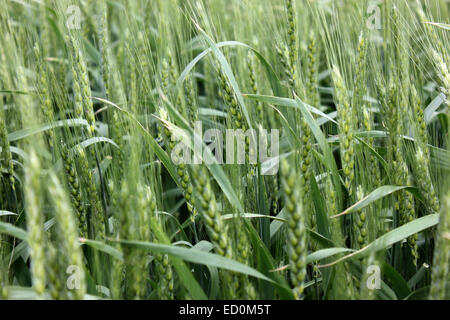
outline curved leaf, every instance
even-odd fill
[[[158,253],[168,254],[193,263],[216,267],[244,274],[273,283],[273,281],[258,271],[237,261],[220,256],[219,255],[191,248],[190,249],[169,245],[160,244],[148,242],[123,240],[119,242],[123,245],[133,247]]]
[[[13,216],[11,215],[17,216],[17,214],[9,211],[4,210],[0,210],[0,216]]]
[[[383,186],[378,188],[345,210],[341,213],[330,218],[335,218],[344,215],[352,213],[357,211],[382,198],[386,196],[401,190],[416,191],[418,189],[414,187],[402,186]]]
[[[66,119],[64,120],[60,120],[50,124],[45,124],[38,127],[32,128],[27,128],[16,131],[8,134],[8,140],[11,142],[19,140],[41,132],[44,132],[55,128],[69,126],[67,127],[84,126],[88,126],[88,122],[83,119]]]
[[[156,155],[161,161],[171,176],[174,181],[179,185],[179,180],[172,162],[167,154],[158,144],[153,137],[137,119],[130,113],[126,110],[109,101],[108,100],[96,97],[92,97],[92,98],[109,105],[112,106],[123,113],[130,119],[137,124],[140,130],[147,139],[152,149]]]
[[[244,97],[255,100],[275,105],[288,107],[295,108],[299,108],[298,104],[295,100],[288,98],[278,97],[265,95],[247,94],[243,94]],[[319,126],[329,121],[334,122],[332,123],[338,124],[334,119],[338,113],[333,113],[329,115],[324,113],[318,109],[312,106],[305,104],[305,105],[311,113],[321,116],[323,118],[316,119],[317,122],[321,121],[320,122]]]
[[[325,248],[327,249],[322,249],[314,252],[308,255],[307,258],[307,262],[308,264],[313,262],[322,260],[333,256],[337,254],[347,252],[351,252],[355,251],[355,250],[347,248]]]
[[[233,206],[239,211],[244,211],[243,207],[238,198],[227,176],[223,170],[222,166],[218,164],[216,159],[213,155],[210,148],[206,147],[203,140],[191,127],[186,120],[179,113],[167,99],[163,94],[162,98],[168,108],[170,114],[177,124],[179,124],[181,128],[185,130],[193,137],[194,141],[194,145],[201,145],[204,151],[203,155],[207,157],[203,160],[205,160],[207,168],[213,176],[220,187],[222,191]],[[172,126],[177,127],[166,121],[165,120],[165,124],[169,124]]]
[[[9,235],[22,240],[27,240],[28,235],[26,231],[13,225],[9,223],[4,222],[0,222],[0,233],[8,234]]]
[[[324,163],[329,171],[331,172],[333,179],[333,183],[336,190],[338,202],[338,207],[341,208],[342,206],[342,189],[339,175],[336,162],[333,155],[332,151],[326,139],[324,134],[319,127],[304,103],[296,96],[296,101],[300,109],[303,116],[306,120],[322,151],[324,156]]]
[[[244,213],[242,214],[226,214],[221,216],[221,217],[223,220],[227,220],[235,218],[266,218],[275,220],[283,222],[286,222],[286,219],[281,218],[277,216],[270,216],[262,214],[248,213]]]
[[[439,214],[431,214],[426,216],[416,219],[393,230],[385,234],[374,241],[365,247],[351,254],[345,256],[329,264],[319,266],[322,267],[329,267],[349,259],[358,259],[367,257],[371,254],[376,252],[387,248],[394,244],[411,236],[424,230],[434,226],[438,224],[439,220]]]
[[[122,252],[115,248],[100,241],[86,239],[84,238],[80,238],[79,240],[82,245],[87,245],[97,250],[105,253],[121,261],[124,261]]]
[[[89,146],[97,143],[104,142],[108,143],[119,149],[119,146],[111,139],[104,137],[94,137],[85,140],[78,144],[78,146],[85,148],[89,147]]]
[[[264,67],[265,69],[274,94],[280,96],[282,95],[282,88],[279,80],[276,74],[271,66],[261,53],[256,50],[250,46],[241,42],[235,41],[227,41],[223,42],[216,43],[217,48],[228,46],[240,46],[252,50]],[[177,87],[180,88],[185,79],[187,75],[195,66],[200,60],[208,54],[213,51],[213,47],[209,47],[202,52],[193,59],[185,68],[177,81]]]

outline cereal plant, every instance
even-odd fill
[[[450,299],[450,135],[450,29],[449,2],[444,0],[115,0],[22,0],[0,0],[0,245],[0,299],[57,299],[222,300]]]

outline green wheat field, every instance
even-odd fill
[[[151,300],[212,299],[398,300],[450,298],[450,139],[449,135],[450,75],[450,1],[444,0],[83,0],[0,0],[0,255],[0,299],[140,299]],[[222,163],[204,133],[207,129],[278,132],[278,146],[275,136],[267,135],[268,154],[275,144],[276,157],[251,159],[255,153],[254,135],[246,135],[240,148],[246,153],[243,163]],[[179,162],[173,154],[180,142],[180,131],[198,144],[211,161],[192,163]],[[223,158],[232,153],[228,144],[223,149]],[[193,130],[200,123],[203,131]]]

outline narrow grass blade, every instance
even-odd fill
[[[314,119],[309,111],[306,107],[304,103],[296,96],[296,101],[311,130],[317,141],[323,153],[324,157],[325,164],[327,168],[332,175],[333,179],[333,183],[336,191],[338,202],[338,208],[342,208],[342,194],[343,196],[342,188],[336,162],[333,156],[332,151],[323,133],[316,123]]]
[[[93,248],[97,250],[105,253],[121,261],[123,261],[123,254],[117,249],[111,246],[99,241],[80,238],[79,240],[81,244],[86,245]]]
[[[153,137],[137,119],[135,119],[133,115],[126,110],[107,100],[100,98],[94,97],[92,98],[109,105],[112,106],[127,116],[131,120],[139,126],[137,126],[143,134],[158,158],[159,158],[171,176],[174,181],[178,184],[178,177],[172,162],[167,154],[158,144]]]
[[[352,213],[357,211],[384,197],[399,191],[401,190],[414,191],[415,195],[417,191],[417,188],[404,186],[383,186],[378,188],[345,210],[341,213],[330,218],[335,218],[344,215]]]
[[[17,216],[17,214],[9,211],[4,210],[0,210],[0,216]]]
[[[295,108],[299,108],[298,103],[294,99],[272,96],[265,95],[247,94],[242,95],[246,98],[280,106]],[[310,105],[304,104],[311,113],[318,115],[324,119],[319,118],[315,120],[323,124],[329,121],[335,124],[337,124],[333,117],[324,113],[318,109]]]
[[[158,253],[168,254],[179,258],[186,261],[198,264],[207,265],[232,271],[244,274],[270,282],[274,282],[273,281],[256,270],[237,261],[220,256],[216,254],[210,253],[192,248],[190,249],[183,248],[171,245],[167,245],[140,241],[131,241],[123,240],[119,241],[122,245],[129,246]]]
[[[7,234],[16,238],[26,241],[28,237],[27,232],[24,230],[13,225],[9,223],[4,222],[0,222],[0,233]]]
[[[431,214],[426,216],[416,219],[393,230],[385,234],[374,241],[365,247],[353,253],[339,259],[329,264],[319,266],[322,267],[329,267],[341,262],[345,261],[349,259],[358,259],[367,257],[371,254],[387,248],[394,244],[411,236],[412,235],[420,232],[434,226],[438,224],[439,220],[439,214]]]
[[[312,253],[307,256],[307,264],[311,263],[325,259],[331,257],[340,253],[350,252],[354,252],[355,250],[347,248],[325,248],[327,249],[322,249],[314,252]]]
[[[19,140],[33,135],[60,127],[65,127],[88,126],[88,122],[83,119],[67,119],[63,120],[60,120],[50,124],[45,124],[38,127],[32,128],[27,128],[16,131],[8,134],[8,140],[11,142]]]

